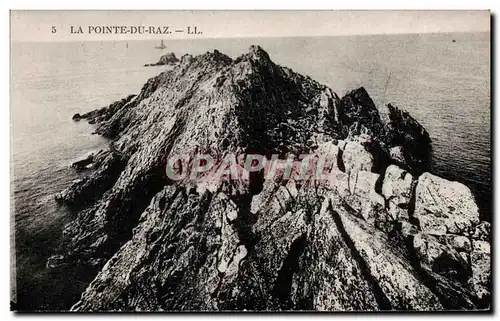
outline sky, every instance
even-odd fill
[[[10,11],[11,42],[41,41],[46,42],[81,41],[170,39],[195,38],[256,37],[324,36],[375,34],[426,33],[453,32],[481,32],[490,30],[490,11],[463,11],[459,10],[447,11],[426,11],[422,10],[406,11],[280,11],[136,11]],[[147,30],[150,26],[156,30],[165,31],[165,25],[172,34],[105,34],[99,31],[99,27],[126,26],[130,32],[132,27],[144,26]],[[200,34],[187,34],[188,25],[193,31],[195,26]],[[83,33],[76,33],[80,26]],[[175,30],[184,30],[176,33]]]

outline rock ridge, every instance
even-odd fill
[[[79,311],[116,310],[156,311],[171,310],[323,310],[329,311],[489,309],[491,302],[491,280],[490,223],[479,220],[479,210],[470,189],[461,183],[448,181],[428,172],[428,162],[432,148],[429,134],[410,114],[391,104],[387,106],[389,122],[385,122],[364,87],[349,92],[341,99],[329,88],[288,68],[277,65],[260,46],[252,46],[249,52],[233,59],[216,50],[198,56],[184,55],[174,67],[149,80],[137,96],[132,95],[107,107],[75,117],[94,123],[98,134],[112,139],[109,149],[93,155],[90,174],[58,195],[57,199],[68,206],[84,206],[74,221],[65,227],[61,248],[47,263],[53,269],[62,264],[75,263],[91,265],[100,271],[71,310]],[[294,180],[280,181],[251,178],[250,182],[226,181],[205,188],[168,180],[164,171],[168,155],[207,152],[277,154],[284,158],[291,154],[325,155],[334,160],[327,183]]]

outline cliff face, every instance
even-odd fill
[[[249,52],[234,60],[216,51],[195,57],[184,55],[176,67],[149,80],[140,92],[86,117],[97,124],[96,133],[114,139],[109,149],[92,157],[93,173],[57,196],[61,202],[85,207],[74,221],[66,226],[60,252],[49,259],[48,266],[55,267],[68,262],[93,265],[101,270],[73,308],[78,311],[97,310],[289,310],[427,310],[488,308],[490,304],[490,223],[479,221],[478,209],[470,190],[462,184],[448,181],[425,172],[431,146],[429,134],[407,113],[389,104],[389,123],[383,122],[374,103],[362,87],[340,98],[330,89],[309,78],[273,63],[266,52],[252,45]],[[238,180],[216,182],[206,187],[186,181],[172,181],[164,174],[169,155],[205,153],[239,153],[278,154],[282,157],[302,153],[337,160],[328,165],[328,182],[268,179],[252,175],[249,182]]]

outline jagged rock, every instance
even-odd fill
[[[374,168],[374,158],[372,154],[366,150],[364,146],[358,142],[348,141],[345,146],[342,156],[344,166],[347,173],[359,171],[367,171],[371,172]]]
[[[340,138],[343,138],[347,136],[356,136],[362,134],[366,134],[375,137],[383,137],[383,125],[378,111],[375,105],[365,89],[362,86],[361,88],[348,92],[340,101],[338,105],[337,120],[334,124],[336,131],[340,133]]]
[[[404,152],[404,148],[401,146],[396,146],[389,149],[389,153],[390,159],[394,162],[399,165],[404,165],[408,163],[408,162],[405,157]]]
[[[424,127],[419,124],[408,112],[390,104],[387,105],[389,121],[385,126],[386,132],[384,141],[388,147],[405,146],[402,150],[391,150],[394,158],[401,162],[409,168],[414,170],[421,171],[427,170],[429,164],[430,156],[432,149],[430,136]]]
[[[179,63],[179,59],[177,58],[173,52],[172,52],[161,56],[158,62],[144,65],[145,67],[150,66],[170,65],[174,65],[178,63]]]
[[[455,277],[459,280],[465,280],[469,277],[468,272],[468,262],[463,260],[458,251],[442,242],[440,242],[436,236],[420,233],[413,238],[413,245],[421,259],[422,263],[427,265],[432,271],[452,277]]]
[[[490,241],[491,239],[490,232],[491,234],[491,225],[489,222],[483,221],[478,224],[475,228],[474,233],[472,237],[477,240],[486,241]]]
[[[387,201],[389,206],[388,211],[390,214],[392,219],[397,221],[408,220],[409,218],[408,210],[413,193],[414,179],[412,175],[406,171],[394,165],[390,165],[386,170],[382,187],[382,194]]]
[[[479,211],[472,194],[469,188],[461,183],[448,181],[444,179],[428,173],[424,173],[419,177],[416,192],[415,210],[414,217],[419,220],[422,231],[430,234],[441,235],[448,233],[467,235],[467,231],[474,225],[479,223]]]
[[[102,122],[107,120],[120,109],[132,102],[135,95],[129,95],[129,96],[121,100],[115,102],[111,104],[107,107],[105,107],[85,113],[81,115],[78,113],[73,116],[73,120],[77,121],[81,119],[85,119],[91,124]]]
[[[332,97],[328,105],[330,132],[335,138],[342,139],[364,135],[370,136],[379,144],[385,146],[376,152],[377,156],[390,159],[397,164],[413,171],[420,172],[427,170],[430,159],[430,154],[432,149],[430,136],[426,130],[407,112],[390,104],[386,106],[387,122],[381,119],[380,115],[375,105],[365,89],[361,87],[346,94],[343,98],[339,100]]]
[[[84,206],[75,219],[64,228],[61,247],[48,262],[50,267],[73,264],[92,266],[100,271],[72,309],[77,311],[114,310],[154,311],[175,310],[325,310],[329,311],[402,309],[408,310],[473,309],[488,306],[487,295],[481,294],[492,279],[486,274],[484,251],[473,250],[469,255],[471,276],[455,268],[467,260],[467,242],[459,238],[431,236],[434,225],[447,228],[450,222],[472,222],[475,215],[463,215],[473,202],[455,183],[431,178],[426,173],[420,177],[415,196],[419,222],[401,222],[402,238],[396,228],[385,233],[376,223],[390,218],[383,194],[403,207],[411,205],[411,175],[396,167],[387,168],[390,149],[405,141],[425,136],[420,125],[406,114],[394,111],[391,127],[383,123],[372,100],[363,88],[351,92],[341,99],[329,88],[288,68],[276,65],[262,48],[253,45],[247,53],[235,59],[216,51],[193,57],[186,55],[171,69],[147,81],[139,94],[81,116],[96,123],[96,133],[114,139],[108,150],[98,153],[93,161],[93,172],[58,196],[64,204]],[[218,180],[214,182],[177,180],[167,177],[165,170],[169,156],[212,152],[217,158],[232,153],[288,156],[306,154],[316,157],[327,156],[333,160],[324,168],[331,173],[326,182],[251,176],[249,180]],[[448,218],[437,216],[442,206],[446,207]],[[461,262],[449,270],[442,262]],[[408,151],[409,156],[418,158],[420,154]],[[478,296],[485,301],[476,306]],[[443,250],[434,256],[434,248]],[[385,190],[380,172],[384,174]]]
[[[373,281],[379,285],[376,291],[382,302],[386,309],[421,310],[439,310],[443,308],[436,294],[431,291],[419,278],[408,261],[402,259],[397,250],[393,250],[381,232],[374,231],[362,222],[353,217],[339,211],[337,220],[340,220],[345,232],[352,241],[352,245],[355,246],[357,254],[366,262],[366,268]]]
[[[47,267],[50,268],[57,267],[62,265],[65,263],[60,263],[64,261],[64,256],[62,255],[54,255],[49,258],[46,264]]]
[[[471,252],[472,248],[472,245],[470,239],[464,236],[458,235],[452,235],[448,234],[446,235],[447,239],[447,243],[453,248],[460,252]]]
[[[85,169],[88,165],[92,164],[92,163],[94,159],[94,155],[93,154],[89,154],[85,159],[72,163],[71,167],[75,168],[76,170],[80,170]]]
[[[367,221],[373,223],[380,216],[385,216],[385,202],[384,197],[376,192],[376,185],[379,178],[379,174],[363,171],[359,171],[350,174],[348,181],[348,190],[344,197],[345,202],[357,213]]]
[[[472,276],[469,282],[470,282],[472,288],[478,298],[486,301],[487,303],[491,295],[491,256],[490,243],[483,241],[473,241],[473,250],[470,256],[472,271]]]
[[[69,188],[56,195],[56,200],[68,204],[89,204],[94,202],[115,183],[122,171],[127,161],[123,156],[115,152],[107,151],[98,154],[94,157],[92,157],[92,160],[97,167],[96,171],[80,180],[76,182]]]

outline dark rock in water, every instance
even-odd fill
[[[145,67],[150,66],[172,65],[179,63],[179,59],[177,58],[173,52],[161,56],[159,61],[155,63],[147,64],[144,65]]]
[[[401,165],[420,170],[422,172],[428,169],[432,148],[431,140],[429,134],[424,127],[419,124],[408,112],[401,109],[390,104],[387,105],[388,111],[389,122],[386,126],[385,142],[389,148],[398,146],[402,147],[402,157],[406,163],[400,164]]]
[[[73,120],[77,121],[81,119],[85,119],[91,124],[97,124],[108,120],[116,113],[123,108],[132,108],[134,105],[134,99],[137,95],[130,95],[125,98],[121,100],[117,101],[113,103],[107,107],[105,107],[88,112],[81,115],[78,113],[73,116]]]
[[[69,188],[63,191],[56,196],[56,199],[60,202],[72,205],[83,205],[92,203],[114,184],[124,167],[127,161],[124,156],[112,150],[110,150],[97,154],[93,159],[93,164],[96,169],[91,175],[87,176],[75,183]]]
[[[340,112],[339,120],[342,125],[341,131],[345,139],[346,135],[355,136],[362,134],[367,134],[373,137],[379,137],[384,134],[383,131],[383,125],[376,107],[374,103],[364,88],[362,87],[348,93],[341,99],[339,108]]]
[[[426,130],[407,113],[390,105],[388,122],[383,121],[365,89],[357,89],[340,98],[329,88],[288,68],[276,65],[262,48],[253,45],[248,52],[234,60],[217,51],[197,56],[184,56],[174,68],[149,80],[135,98],[129,97],[108,107],[88,113],[97,123],[96,133],[115,139],[109,149],[95,156],[93,166],[95,171],[59,195],[58,199],[65,204],[86,206],[64,230],[61,248],[49,262],[52,267],[70,262],[96,267],[101,270],[72,309],[79,311],[114,310],[326,310],[330,311],[373,310],[450,310],[489,308],[491,279],[488,225],[479,221],[473,196],[465,185],[414,170],[423,160],[431,143]],[[313,157],[326,156],[331,159],[329,180],[323,184],[293,179],[278,181],[251,176],[249,180],[216,181],[212,183],[168,180],[164,171],[168,157],[177,154],[195,154],[203,151],[273,154],[307,153]]]
[[[74,162],[71,166],[77,170],[81,170],[85,169],[88,165],[92,164],[92,163],[94,159],[94,155],[92,154],[91,153],[88,157],[82,160]]]

